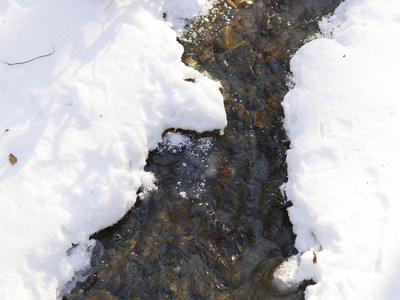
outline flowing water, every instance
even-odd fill
[[[156,174],[158,190],[144,195],[119,223],[93,235],[98,242],[91,268],[80,274],[82,278],[64,299],[302,299],[307,281],[291,294],[282,295],[270,285],[274,269],[287,257],[296,253],[293,245],[295,237],[286,210],[290,203],[281,194],[280,187],[287,179],[285,155],[289,145],[282,127],[283,110],[280,104],[288,89],[286,83],[289,72],[289,60],[296,50],[318,31],[318,20],[338,7],[340,0],[302,0],[266,1],[220,0],[210,12],[191,23],[179,41],[185,46],[183,61],[221,82],[228,120],[224,135],[214,132],[202,134],[171,129],[165,133],[163,144],[149,155],[146,170]],[[175,146],[170,142],[177,139],[183,142]]]

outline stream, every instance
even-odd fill
[[[281,102],[288,90],[289,61],[295,52],[318,32],[318,22],[323,16],[333,12],[340,0],[297,0],[267,1],[219,0],[209,12],[190,23],[179,41],[184,47],[183,62],[221,82],[228,122],[223,135],[218,132],[198,133],[173,129],[165,131],[163,142],[157,149],[149,154],[145,170],[153,172],[156,176],[158,189],[139,197],[134,207],[115,225],[93,235],[97,243],[90,268],[79,275],[83,278],[62,299],[304,299],[304,289],[313,282],[304,282],[295,292],[285,295],[274,289],[271,283],[273,271],[288,257],[297,253],[294,247],[295,236],[286,210],[291,204],[282,194],[280,188],[287,180],[286,152],[289,146],[282,124],[284,115]],[[177,140],[182,142],[177,145],[171,142]]]

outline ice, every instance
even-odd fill
[[[2,270],[0,277],[0,292],[2,299],[55,299],[63,285],[71,279],[75,271],[83,268],[90,260],[90,250],[94,243],[88,240],[91,234],[118,221],[136,200],[136,192],[142,184],[144,189],[154,187],[152,174],[143,171],[149,150],[155,149],[160,142],[162,133],[169,127],[200,131],[223,129],[226,124],[226,117],[218,84],[180,62],[183,48],[176,40],[176,33],[162,18],[164,1],[127,0],[103,1],[3,0],[0,5],[0,141],[0,229],[0,263]],[[19,160],[13,166],[9,161],[10,152]],[[194,83],[183,80],[188,77],[196,79]],[[198,13],[197,5],[191,15]]]
[[[392,0],[384,3],[372,0],[346,0],[338,8],[334,14],[321,22],[321,37],[310,42],[301,48],[291,61],[293,87],[284,98],[285,124],[291,144],[287,154],[289,180],[284,189],[293,206],[289,208],[289,216],[297,236],[295,245],[299,252],[298,256],[287,261],[276,275],[278,286],[282,288],[282,281],[291,284],[312,278],[317,284],[307,287],[305,299],[400,299],[398,286],[400,255],[400,190],[397,186],[400,167],[399,151],[400,143],[400,62],[399,58],[400,48],[400,2]],[[313,250],[317,253],[318,263],[312,263]],[[294,258],[298,267],[292,268]]]

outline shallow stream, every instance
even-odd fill
[[[282,126],[283,111],[280,104],[288,89],[286,83],[289,72],[289,60],[296,50],[318,31],[318,20],[335,9],[341,0],[302,0],[266,1],[220,0],[209,13],[190,24],[180,40],[186,50],[181,60],[221,82],[229,124],[222,135],[217,132],[199,134],[171,129],[165,133],[163,144],[149,155],[146,170],[156,174],[158,190],[144,196],[118,224],[93,235],[98,244],[91,270],[86,271],[87,278],[79,282],[64,299],[302,299],[306,282],[293,294],[283,295],[270,286],[273,270],[287,257],[296,253],[293,245],[295,237],[286,210],[290,204],[281,194],[280,187],[287,179],[285,155],[289,145]],[[170,141],[178,138],[182,140],[182,145],[173,146]]]

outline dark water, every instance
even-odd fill
[[[222,136],[215,132],[202,134],[180,131],[188,140],[182,147],[173,147],[167,142],[173,129],[165,133],[165,142],[148,157],[146,170],[155,173],[159,189],[138,200],[136,204],[118,224],[93,235],[98,242],[91,268],[83,275],[88,277],[79,282],[64,299],[302,299],[306,282],[295,293],[278,297],[278,293],[270,286],[274,269],[287,257],[296,253],[293,245],[295,237],[286,210],[289,204],[280,192],[280,187],[287,179],[285,156],[288,145],[282,125],[283,111],[280,104],[287,90],[286,81],[289,70],[289,59],[308,37],[317,31],[317,21],[338,6],[340,0],[254,1],[220,0],[208,14],[191,24],[180,41],[186,47],[182,60],[221,82],[229,124]]]

